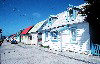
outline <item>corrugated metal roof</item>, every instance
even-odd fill
[[[44,23],[45,21],[46,20],[42,21],[36,24],[28,33],[35,32],[39,30]]]
[[[30,29],[33,27],[31,26],[29,26],[29,27],[22,31],[21,36],[23,34],[27,34]]]
[[[51,24],[53,25],[49,25],[49,22],[45,27],[44,26],[42,30],[43,30],[47,29],[48,31],[48,29],[56,27],[65,25],[70,24],[75,24],[84,22],[84,20],[86,16],[81,16],[79,13],[76,17],[76,19],[71,19],[71,17],[67,17],[69,18],[67,21],[65,15],[66,17],[66,12],[62,13],[61,12],[61,16],[59,16],[59,19],[58,19]],[[60,14],[59,13],[59,15],[60,15]],[[63,17],[62,18],[62,16],[63,16]]]

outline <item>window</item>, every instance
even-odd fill
[[[56,31],[52,32],[51,33],[51,37],[52,35],[51,39],[53,42],[57,42],[58,40],[58,32],[54,32]]]
[[[59,19],[56,17],[52,17],[52,21],[53,20]]]
[[[73,10],[71,8],[69,11],[69,15],[72,16],[73,14]]]
[[[29,39],[32,40],[32,36],[28,36]]]
[[[58,19],[57,17],[52,17],[48,20],[50,21]]]
[[[48,24],[51,25],[52,25],[53,22],[59,18],[56,17],[53,17],[49,18]]]
[[[53,36],[55,40],[57,38],[58,32],[51,32],[52,38]]]
[[[48,20],[51,21],[51,18]]]
[[[71,28],[71,34],[72,38],[71,39],[71,43],[76,43],[76,28]]]
[[[75,42],[76,40],[76,29],[71,29],[72,38]]]

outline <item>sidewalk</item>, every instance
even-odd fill
[[[100,56],[90,56],[83,54],[76,53],[67,51],[63,52],[53,51],[46,48],[41,47],[33,45],[26,45],[21,43],[20,43],[17,45],[24,47],[33,47],[34,46],[36,49],[41,50],[46,52],[55,54],[65,57],[79,61],[86,62],[84,63],[96,64],[100,64]]]

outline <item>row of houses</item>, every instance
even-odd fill
[[[84,3],[84,4],[77,6],[69,5],[69,6],[66,11],[63,12],[56,15],[51,15],[45,20],[40,22],[33,26],[30,26],[27,28],[18,32],[15,37],[16,41],[21,42],[25,44],[29,44],[38,46],[40,45],[45,46],[49,46],[50,51],[51,50],[58,51],[71,51],[79,53],[90,54],[100,55],[100,45],[94,44],[92,43],[94,42],[90,42],[91,39],[90,38],[89,23],[85,20],[87,16],[84,14],[81,13],[85,10],[85,6],[89,4]]]

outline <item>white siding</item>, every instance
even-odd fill
[[[90,48],[90,39],[89,28],[89,24],[85,22],[86,23],[78,24],[77,27],[78,31],[76,32],[78,33],[77,37],[77,41],[78,43],[83,45],[84,50],[89,50]]]
[[[31,44],[37,45],[38,41],[37,33],[33,33],[35,34],[31,34],[32,36]]]
[[[42,44],[46,43],[45,42],[45,33],[43,31],[42,36]]]
[[[71,41],[71,36],[73,35],[69,34],[71,35],[65,34],[64,33],[64,32],[68,33],[66,31],[68,30],[63,31],[62,36],[62,50],[65,50],[63,51],[68,50],[81,53],[88,51],[90,48],[90,41],[89,28],[89,24],[85,22],[83,23],[76,24],[77,27],[76,32],[77,32],[76,36],[77,34],[76,39],[76,43],[71,43],[70,39]]]

